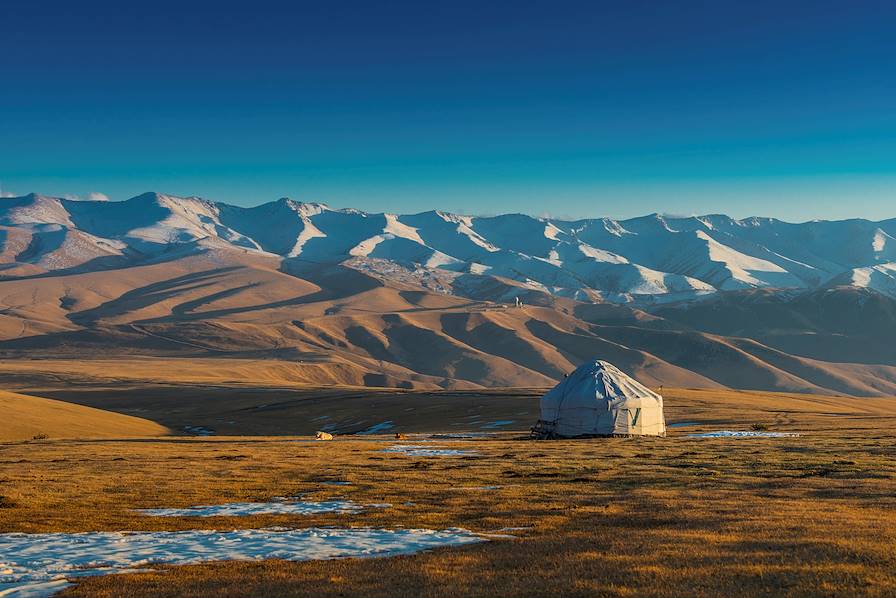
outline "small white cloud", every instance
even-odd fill
[[[4,191],[0,190],[0,198],[10,198],[18,196],[13,192],[5,191]]]
[[[75,201],[109,201],[109,197],[103,193],[97,192],[89,192],[86,197],[82,197],[77,195],[71,194],[67,194],[63,195],[63,198],[68,200]]]

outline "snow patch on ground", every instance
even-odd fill
[[[288,499],[276,499],[270,502],[227,503],[218,505],[208,505],[180,508],[140,509],[136,511],[146,516],[165,517],[185,517],[248,516],[273,514],[307,515],[330,512],[345,513],[351,514],[360,512],[368,508],[388,508],[389,504],[376,504],[360,505],[351,501],[333,501],[307,502]]]
[[[687,436],[697,438],[727,438],[731,437],[735,438],[742,437],[798,437],[799,433],[779,432],[747,431],[740,431],[722,430],[720,431],[690,434]]]
[[[408,456],[426,457],[433,456],[452,456],[473,455],[477,454],[476,451],[457,449],[439,448],[422,445],[395,445],[385,449],[382,452],[388,452],[404,454]]]
[[[70,586],[75,585],[63,579],[59,579],[42,582],[30,582],[4,583],[0,582],[0,597],[7,598],[43,598],[54,594]],[[0,579],[5,572],[0,570]]]
[[[394,530],[363,528],[342,529],[328,528],[289,529],[270,528],[227,531],[199,530],[172,532],[105,532],[32,534],[14,533],[0,534],[0,596],[46,597],[65,587],[64,578],[121,573],[134,568],[161,564],[184,565],[211,561],[280,559],[295,561],[358,557],[381,557],[415,553],[433,548],[482,542],[487,539],[463,529],[430,530],[426,529],[400,529]]]

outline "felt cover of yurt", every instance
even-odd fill
[[[597,360],[582,365],[541,398],[541,418],[535,431],[544,436],[568,437],[585,436],[637,435],[653,435],[664,436],[666,431],[662,396],[639,383],[608,362]]]

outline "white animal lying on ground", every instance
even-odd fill
[[[316,434],[316,439],[319,440],[333,440],[333,435],[329,433],[322,431],[318,431]]]

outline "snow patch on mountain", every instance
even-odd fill
[[[879,228],[874,231],[874,235],[872,241],[872,249],[876,255],[884,252],[888,246],[894,239],[889,235]]]
[[[404,238],[413,241],[422,245],[427,245],[419,235],[416,228],[407,225],[400,222],[397,215],[391,214],[385,214],[386,224],[383,231],[396,237]]]
[[[472,225],[472,217],[449,214],[442,212],[437,212],[440,218],[447,222],[457,224],[456,231],[470,240],[470,241],[489,252],[496,252],[501,250],[486,240],[473,230]]]
[[[31,225],[56,224],[70,227],[74,226],[66,209],[61,199],[47,197],[35,194],[30,194],[22,197],[0,199],[0,224],[15,226],[20,225]]]
[[[896,297],[896,262],[891,262],[852,270],[843,277],[848,285],[861,288],[873,290],[892,297]]]
[[[564,234],[562,230],[552,223],[549,222],[545,224],[544,235],[547,238],[556,241],[560,240],[559,236]]]
[[[630,262],[627,259],[621,256],[605,250],[595,248],[581,242],[578,246],[579,251],[585,256],[596,261],[600,262],[618,264],[627,264]]]
[[[295,244],[286,257],[296,257],[300,255],[305,244],[311,240],[317,238],[325,238],[327,235],[316,227],[307,216],[303,216],[302,221],[303,227],[296,238]]]
[[[747,286],[758,287],[775,287],[798,288],[804,286],[802,281],[788,272],[780,266],[769,261],[742,253],[730,247],[720,243],[703,231],[696,231],[696,236],[707,244],[709,260],[722,265],[728,272],[730,278],[719,286],[724,289],[732,289],[743,288]]]
[[[388,238],[384,235],[375,235],[375,236],[365,239],[349,250],[349,255],[354,256],[369,256],[377,246]]]
[[[116,266],[153,262],[186,252],[211,251],[226,263],[226,251],[257,252],[309,261],[349,262],[384,273],[394,268],[416,280],[437,280],[436,287],[461,294],[471,289],[482,296],[483,289],[512,287],[584,300],[660,302],[699,298],[718,291],[754,288],[803,289],[843,283],[896,296],[896,219],[877,222],[863,220],[817,221],[795,224],[759,217],[737,220],[721,215],[679,217],[657,214],[625,220],[605,218],[568,221],[517,214],[477,217],[434,211],[405,215],[330,208],[324,204],[283,199],[249,208],[208,201],[200,198],[147,193],[125,201],[74,201],[34,194],[13,198],[0,198],[0,224],[16,234],[0,232],[3,262],[10,273]]]

